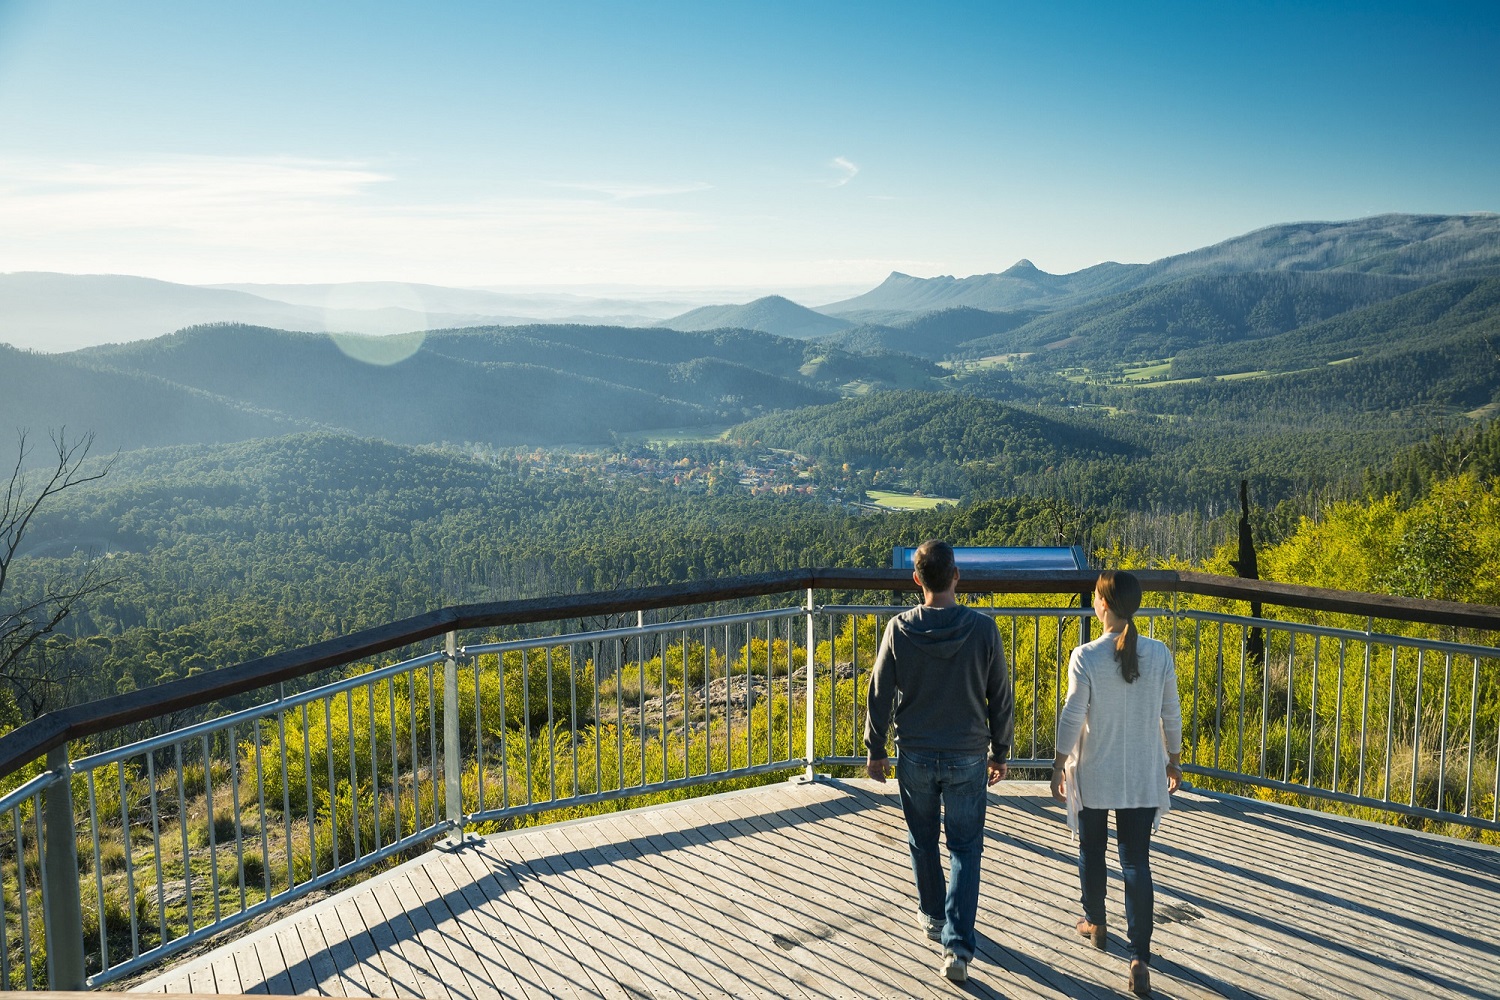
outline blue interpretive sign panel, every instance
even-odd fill
[[[955,561],[959,569],[984,570],[1086,570],[1090,567],[1080,546],[1037,547],[995,547],[954,547]],[[913,568],[914,547],[898,546],[893,549],[893,568]]]

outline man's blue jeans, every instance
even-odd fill
[[[972,960],[976,947],[975,925],[980,885],[980,858],[983,846],[987,797],[987,753],[902,750],[897,761],[896,774],[909,835],[910,852],[922,915],[943,922],[942,947],[963,959]],[[944,830],[949,854],[949,874],[945,892],[938,841],[940,822]]]
[[[1115,809],[1118,853],[1125,889],[1125,910],[1130,957],[1150,964],[1150,949],[1154,920],[1154,891],[1149,860],[1149,849],[1156,808]],[[1106,859],[1108,810],[1084,808],[1080,810],[1079,863],[1084,914],[1089,923],[1105,924],[1105,898],[1108,877]]]

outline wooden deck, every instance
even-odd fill
[[[134,989],[160,992],[313,994],[479,1000],[501,997],[753,996],[758,997],[1113,997],[1127,994],[1119,873],[1111,874],[1109,952],[1096,952],[1071,930],[1077,915],[1076,850],[1045,784],[1005,782],[990,799],[978,955],[964,987],[940,978],[937,948],[918,931],[903,824],[892,786],[859,781],[773,786],[509,834],[438,850],[190,961]],[[1500,997],[1500,850],[1244,801],[1184,792],[1153,843],[1158,919],[1153,976],[1157,997],[1448,997],[1470,999]]]

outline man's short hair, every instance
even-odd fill
[[[913,566],[919,582],[927,591],[936,592],[946,591],[953,585],[956,569],[954,553],[950,543],[937,539],[930,539],[918,545],[913,558]]]

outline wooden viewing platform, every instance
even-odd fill
[[[174,967],[133,989],[158,992],[311,994],[485,1000],[500,997],[752,996],[757,997],[1112,997],[1127,995],[1121,887],[1112,848],[1108,953],[1097,952],[1072,931],[1078,913],[1075,847],[1045,783],[1005,782],[991,796],[979,927],[980,949],[966,985],[950,984],[938,974],[939,949],[918,928],[903,823],[893,784],[862,780],[776,785],[516,832],[439,849]],[[1157,997],[1447,997],[1471,1000],[1500,996],[1500,849],[1249,801],[1184,791],[1153,844],[1157,918],[1153,983]]]

